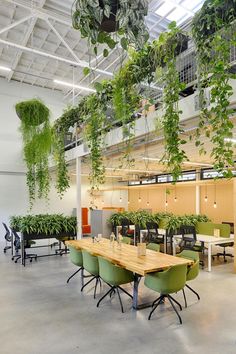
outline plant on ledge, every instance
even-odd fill
[[[232,177],[231,169],[234,165],[234,157],[232,143],[228,139],[232,137],[233,122],[229,119],[233,111],[229,108],[230,102],[230,98],[233,94],[233,90],[229,79],[233,76],[230,72],[230,54],[231,46],[235,44],[236,37],[235,32],[235,23],[231,23],[236,20],[236,0],[230,0],[223,1],[215,0],[207,0],[204,4],[200,12],[194,17],[192,29],[194,40],[197,48],[199,93],[201,108],[199,127],[197,131],[197,136],[196,145],[200,147],[200,152],[206,152],[199,138],[201,131],[204,131],[207,138],[209,138],[213,146],[211,155],[214,160],[214,168],[226,177]],[[204,96],[205,87],[209,87],[211,90],[210,106],[208,108]]]
[[[82,37],[88,38],[90,44],[94,45],[94,51],[97,56],[98,44],[106,44],[109,49],[114,49],[118,41],[115,40],[111,33],[115,32],[120,39],[120,43],[123,49],[127,50],[128,46],[133,44],[140,49],[148,39],[148,32],[144,21],[147,14],[148,2],[144,0],[128,1],[120,0],[76,0],[73,5],[72,10],[72,21],[73,27],[81,32]],[[106,47],[103,52],[104,57],[107,57],[109,53]]]
[[[52,132],[49,120],[50,111],[39,99],[33,99],[27,101],[21,102],[15,105],[16,112],[21,121],[20,129],[22,134],[24,159],[27,167],[27,183],[29,191],[29,198],[31,208],[37,192],[38,198],[47,198],[50,186],[49,169],[48,160],[51,150],[52,142]]]

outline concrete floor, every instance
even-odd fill
[[[212,273],[201,271],[199,277],[192,282],[192,287],[198,291],[201,297],[199,303],[195,295],[186,290],[189,307],[182,311],[183,326],[178,324],[178,320],[168,303],[161,305],[154,315],[151,321],[147,320],[150,309],[145,309],[137,312],[131,309],[131,303],[130,299],[122,295],[124,305],[126,313],[121,314],[117,297],[104,301],[100,307],[96,309],[96,302],[93,298],[92,286],[81,293],[80,288],[81,284],[79,275],[72,279],[70,283],[66,285],[66,279],[76,268],[69,262],[69,256],[41,258],[36,262],[30,263],[24,268],[19,264],[12,263],[10,254],[3,254],[2,250],[4,245],[0,244],[1,248],[0,257],[0,354],[72,354],[77,353],[120,354],[152,354],[156,353],[173,354],[197,353],[206,354],[236,354],[236,302],[235,298],[236,288],[236,275],[232,274],[232,263],[214,265]],[[157,295],[142,285],[140,289],[142,299],[155,299]],[[175,297],[183,303],[182,296],[179,292]],[[107,290],[107,286],[103,285],[101,295]],[[127,290],[131,289],[128,285]]]

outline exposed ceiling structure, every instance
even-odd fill
[[[0,70],[0,77],[5,77],[8,81],[14,80],[32,85],[53,89],[63,90],[65,98],[70,97],[72,93],[71,88],[62,86],[57,81],[73,82],[84,87],[92,88],[93,81],[111,77],[119,69],[121,58],[124,54],[119,46],[111,51],[107,59],[100,55],[96,58],[92,53],[85,39],[81,38],[79,31],[74,30],[71,25],[71,8],[74,0],[0,0],[0,66],[8,67],[11,71]],[[202,6],[204,0],[151,0],[149,4],[149,11],[146,21],[150,34],[151,41],[158,37],[160,33],[166,30],[169,23],[175,19],[179,25],[185,25]],[[85,78],[83,74],[83,68],[89,66],[96,70]],[[77,88],[75,96],[80,97],[88,92]]]

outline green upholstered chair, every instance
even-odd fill
[[[122,239],[122,243],[129,244],[130,246],[131,242],[131,238],[127,237],[124,236]]]
[[[82,286],[81,290],[82,292],[84,288],[94,280],[96,280],[95,285],[94,294],[94,298],[96,298],[96,292],[98,283],[100,282],[100,286],[101,286],[101,282],[99,274],[99,270],[98,259],[97,257],[84,250],[82,250],[83,266],[84,269],[92,275],[92,277],[87,283]]]
[[[67,280],[67,283],[69,283],[70,279],[73,277],[83,269],[83,264],[82,251],[77,249],[74,247],[70,245],[68,247],[70,252],[69,257],[70,255],[70,261],[79,268],[79,269],[74,272]]]
[[[152,243],[148,243],[146,247],[146,249],[152,250],[155,251],[160,252],[160,244]]]
[[[186,280],[187,282],[192,280],[196,278],[198,276],[199,272],[199,254],[195,251],[188,250],[184,250],[179,254],[176,256],[187,259],[193,260],[194,262],[192,265],[188,266],[187,271]],[[198,293],[187,284],[184,285],[190,290],[197,296],[198,300],[200,300],[200,297]],[[185,307],[187,307],[187,302],[184,288],[183,290],[183,292],[185,303]]]
[[[149,315],[148,320],[150,320],[153,313],[159,305],[163,302],[164,298],[167,298],[172,306],[178,317],[181,325],[182,324],[182,320],[174,304],[175,302],[179,307],[182,311],[182,305],[174,299],[170,294],[175,293],[183,289],[186,283],[187,265],[183,265],[179,265],[171,267],[166,270],[149,274],[145,276],[144,284],[149,288],[155,291],[160,293],[160,296],[154,301],[152,305],[152,309]]]
[[[120,284],[121,285],[129,283],[133,281],[134,277],[133,273],[125,269],[118,266],[103,258],[98,256],[99,268],[99,273],[102,280],[107,283],[110,287],[109,291],[98,301],[97,306],[98,307],[103,299],[108,295],[112,296],[112,293],[117,293],[118,295],[122,313],[124,312],[123,306],[119,290],[120,290],[132,298],[132,294],[131,296],[125,289],[121,288]]]

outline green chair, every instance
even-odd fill
[[[70,252],[69,254],[70,260],[72,263],[78,267],[80,268],[74,272],[67,280],[67,283],[69,283],[70,279],[73,277],[83,269],[83,264],[82,251],[77,249],[74,247],[70,245],[68,247]]]
[[[55,253],[60,255],[61,256],[68,253],[68,249],[66,244],[64,243],[67,241],[69,241],[75,239],[75,236],[60,236],[56,237],[56,238],[59,243],[59,249],[56,250]],[[62,242],[64,246],[64,248],[60,248]]]
[[[131,238],[127,237],[124,236],[122,239],[122,243],[130,245],[131,243]]]
[[[184,250],[179,254],[176,256],[187,259],[193,260],[194,262],[192,265],[188,266],[187,270],[186,281],[190,281],[194,279],[198,276],[199,272],[199,254],[195,251],[188,250]],[[200,297],[198,293],[187,284],[184,285],[197,296],[198,300],[200,300]],[[183,290],[183,292],[185,303],[185,307],[187,307],[187,302],[184,288]]]
[[[131,282],[135,279],[133,273],[125,269],[118,266],[103,258],[98,256],[99,268],[99,273],[102,280],[107,283],[110,287],[109,291],[98,301],[97,306],[98,307],[103,299],[108,295],[110,294],[110,298],[112,294],[113,293],[117,292],[121,308],[122,314],[124,311],[123,306],[119,290],[123,291],[126,294],[130,297],[133,298],[127,291],[120,287],[120,285],[126,284]]]
[[[94,298],[96,298],[96,292],[98,283],[100,282],[100,286],[101,286],[101,282],[99,274],[99,270],[98,259],[97,257],[84,250],[82,250],[83,266],[84,269],[92,275],[92,277],[87,283],[82,286],[81,290],[82,292],[84,288],[94,280],[96,280],[94,292]]]
[[[148,274],[145,277],[144,284],[149,288],[155,291],[160,293],[160,296],[154,301],[152,305],[152,309],[149,315],[148,320],[150,320],[153,313],[156,309],[163,301],[166,297],[170,303],[178,317],[181,325],[182,324],[182,320],[174,304],[175,302],[179,307],[181,311],[182,309],[181,304],[173,298],[170,294],[175,293],[183,289],[186,283],[187,265],[183,264],[184,265],[179,265],[171,267],[166,270]]]
[[[146,249],[152,250],[158,252],[160,252],[160,244],[152,243],[148,243],[146,247]]]

